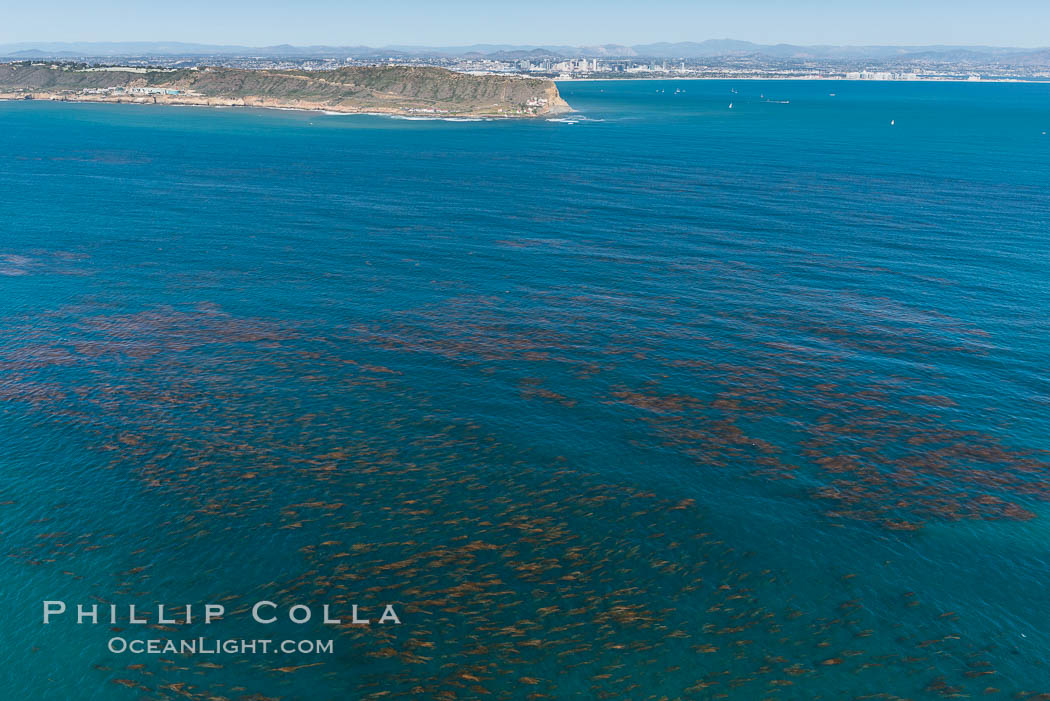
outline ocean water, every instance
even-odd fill
[[[1050,692],[1050,236],[1050,86],[1031,84],[880,84],[841,82],[565,82],[561,92],[581,113],[566,121],[456,123],[253,110],[0,102],[0,607],[2,699],[659,699],[1040,698]],[[333,654],[132,655],[107,651],[112,638],[333,640]],[[77,625],[71,613],[42,625],[43,600],[145,607],[153,625]],[[158,625],[155,605],[224,603],[228,616],[211,624]],[[282,620],[264,627],[245,613],[259,599],[281,604]],[[347,619],[354,603],[373,625],[322,625],[321,604]],[[314,606],[314,619],[298,626],[283,618],[292,603]],[[376,623],[385,603],[394,605],[402,625]]]

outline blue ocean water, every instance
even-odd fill
[[[0,697],[36,699],[661,698],[799,699],[987,697],[1033,699],[1050,692],[1050,508],[1050,238],[1050,85],[729,81],[564,82],[561,93],[580,113],[566,120],[456,123],[271,111],[0,102],[0,512],[3,593]],[[224,602],[231,614],[209,626],[75,625],[70,615],[42,626],[42,600],[150,606]],[[110,637],[334,639],[334,655],[112,655]],[[372,614],[395,604],[401,626],[256,625],[244,612],[260,599]]]

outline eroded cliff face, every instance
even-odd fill
[[[387,114],[507,117],[530,117],[572,111],[552,81],[511,76],[461,74],[437,68],[392,66],[346,68],[324,72],[248,70],[221,68],[194,70],[94,70],[64,66],[11,64],[0,67],[0,97],[11,99],[25,98],[73,101],[270,107],[321,110],[352,113],[370,112]]]
[[[562,98],[558,89],[557,85],[551,82],[547,89],[547,97],[549,101],[549,108],[546,114],[562,114],[572,112],[573,108]]]

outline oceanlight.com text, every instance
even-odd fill
[[[277,641],[269,639],[216,639],[203,637],[190,639],[127,639],[118,636],[110,639],[107,644],[109,651],[115,654],[240,654],[334,654],[333,640],[285,640]]]

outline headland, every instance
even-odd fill
[[[258,107],[409,116],[509,118],[538,117],[572,111],[552,80],[511,76],[471,75],[434,67],[384,66],[359,66],[321,71],[287,70],[252,70],[217,67],[181,69],[143,68],[120,66],[95,67],[70,63],[24,63],[0,64],[0,99],[31,99],[76,102]]]

